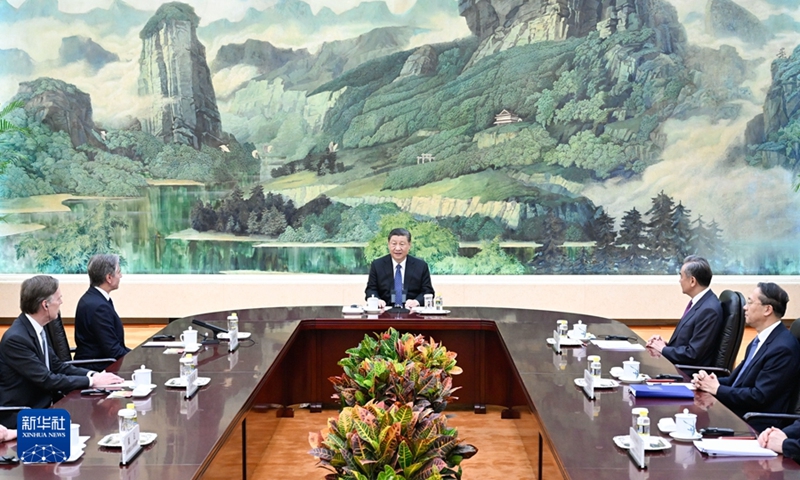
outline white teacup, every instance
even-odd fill
[[[576,333],[578,337],[582,338],[586,337],[587,331],[587,325],[583,324],[581,320],[577,320],[579,321],[573,325],[573,329]]]
[[[132,375],[132,379],[135,387],[145,386],[149,387],[152,383],[152,370],[145,368],[145,365],[142,365],[140,369],[136,369]]]
[[[72,450],[75,451],[81,448],[82,445],[80,441],[80,424],[71,423],[70,428],[70,445]]]
[[[631,356],[628,361],[623,361],[623,372],[622,377],[629,379],[637,379],[639,376],[639,372],[640,362],[634,360]]]
[[[379,299],[373,295],[367,299],[367,308],[370,310],[377,310],[379,307]]]
[[[185,347],[190,348],[196,346],[198,337],[198,332],[190,327],[180,335],[180,341],[183,342]]]
[[[675,414],[676,431],[676,435],[686,438],[692,437],[696,435],[696,414],[689,413],[688,409],[684,409],[682,413]]]

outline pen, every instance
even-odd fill
[[[646,381],[648,384],[653,383],[672,383],[676,381],[673,379],[650,379]]]

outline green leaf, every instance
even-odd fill
[[[400,444],[398,450],[398,462],[404,473],[404,476],[409,477],[412,475],[405,470],[410,467],[413,463],[413,455],[407,444],[404,439]]]
[[[354,423],[355,428],[360,438],[369,443],[373,448],[377,450],[379,446],[378,436],[375,428],[371,426],[366,423],[359,420],[355,420]]]

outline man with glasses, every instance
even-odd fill
[[[754,328],[758,335],[747,348],[744,361],[727,377],[719,378],[702,370],[694,375],[692,382],[698,390],[709,392],[740,417],[749,412],[786,413],[796,400],[798,377],[800,373],[800,344],[781,321],[789,300],[788,295],[778,284],[761,282],[751,293],[744,308],[746,324]],[[754,419],[748,423],[759,432],[772,426],[769,419]]]
[[[125,346],[123,325],[114,307],[109,293],[119,288],[121,275],[119,255],[99,254],[91,258],[87,268],[91,286],[78,302],[75,319],[76,360],[83,360],[103,358],[112,358],[119,359],[131,350]],[[109,362],[87,364],[87,368],[101,370],[111,364]]]
[[[0,342],[0,406],[25,406],[36,409],[47,408],[60,396],[72,390],[92,387],[102,388],[122,382],[122,378],[112,373],[93,371],[61,362],[48,342],[43,327],[58,317],[63,300],[58,280],[49,276],[39,275],[25,280],[21,285],[20,306],[22,312],[5,333]],[[0,412],[0,424],[11,429],[16,428],[17,412],[13,411]]]
[[[667,343],[658,335],[653,336],[647,343],[647,347],[658,352],[674,364],[683,364],[703,366],[712,364],[718,351],[723,322],[722,309],[718,298],[710,288],[710,283],[713,275],[709,262],[704,258],[692,255],[685,258],[680,271],[679,282],[683,293],[691,298],[681,319]]]

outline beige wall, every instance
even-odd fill
[[[338,305],[362,303],[366,275],[265,274],[261,275],[131,275],[123,276],[120,289],[112,294],[117,310],[123,318],[158,319],[176,318],[206,312],[262,307],[310,305]],[[464,305],[529,308],[584,313],[624,320],[676,320],[680,315],[688,299],[680,293],[676,275],[668,276],[433,276],[433,285],[443,296],[446,305],[457,306]],[[718,293],[725,289],[733,289],[748,294],[758,281],[776,281],[788,291],[791,301],[785,318],[793,319],[800,316],[800,277],[716,276],[711,287]],[[19,315],[19,285],[28,275],[0,275],[0,318],[14,318]],[[74,317],[76,303],[89,284],[86,275],[58,275],[64,296],[62,313],[65,318]]]

